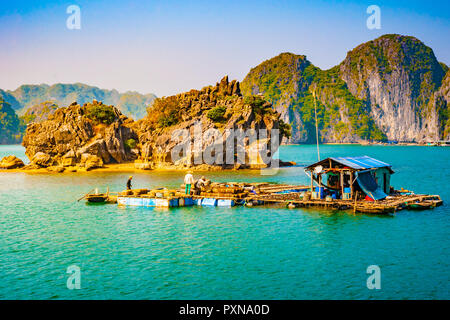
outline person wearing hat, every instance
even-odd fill
[[[190,194],[191,189],[191,185],[194,183],[194,178],[192,174],[192,171],[188,171],[186,175],[185,176],[184,180],[185,186],[185,194]]]
[[[127,189],[127,190],[131,190],[132,184],[131,185],[132,179],[134,177],[130,176],[128,180],[126,185]]]

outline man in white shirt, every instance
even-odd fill
[[[185,194],[189,194],[190,195],[191,186],[194,182],[194,178],[192,174],[192,171],[188,171],[188,172],[185,176],[184,180],[185,186]]]

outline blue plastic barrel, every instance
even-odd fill
[[[202,206],[216,206],[217,204],[217,199],[213,198],[204,198],[201,203]]]
[[[235,204],[233,200],[218,200],[217,202],[217,206],[222,207],[231,207],[235,205],[233,204]]]

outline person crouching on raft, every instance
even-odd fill
[[[132,179],[134,177],[130,176],[128,180],[126,185],[127,189],[127,190],[131,190],[132,184],[131,185]]]
[[[187,171],[189,172],[185,175],[184,181],[185,185],[185,194],[189,194],[190,196],[191,186],[194,182],[194,178],[191,171]]]
[[[200,189],[204,187],[206,184],[206,180],[204,176],[203,176],[197,181],[196,186],[196,188]]]

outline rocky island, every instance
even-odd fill
[[[213,86],[208,86],[200,90],[193,90],[173,96],[156,99],[144,119],[136,121],[124,115],[115,107],[96,100],[80,105],[75,102],[66,107],[56,109],[46,120],[31,123],[27,126],[23,140],[23,145],[26,149],[26,154],[30,161],[28,165],[19,164],[11,165],[17,161],[10,158],[1,160],[0,167],[15,169],[60,172],[85,171],[115,165],[122,169],[184,169],[194,167],[201,170],[212,170],[266,167],[265,159],[269,159],[276,150],[272,150],[270,146],[273,138],[279,140],[290,135],[290,127],[280,119],[281,115],[272,108],[272,104],[259,96],[242,96],[239,83],[235,80],[230,81],[225,77]],[[223,154],[213,154],[219,162],[209,163],[199,155],[209,148],[216,146],[222,144]],[[256,133],[254,141],[246,135],[241,141],[233,141],[231,150],[225,144],[229,139],[228,133],[236,131]],[[197,149],[174,159],[174,149],[181,146],[197,144]],[[265,154],[257,153],[256,158],[251,151],[255,144],[267,146],[264,150]],[[244,151],[243,162],[235,161],[240,147]],[[225,162],[227,154],[233,158],[231,163]],[[185,132],[184,136],[177,137],[177,132]],[[200,134],[201,140],[195,140],[196,135]],[[261,130],[268,133],[261,137]],[[272,137],[272,132],[276,133],[277,137]]]

